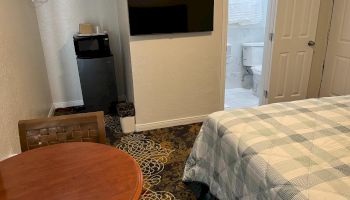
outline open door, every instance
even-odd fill
[[[272,42],[272,55],[270,63],[270,72],[268,88],[268,92],[266,92],[266,96],[269,103],[289,101],[304,99],[306,98],[312,60],[313,52],[314,52],[313,47],[315,44],[316,33],[320,4],[320,0],[275,0],[276,5],[275,24],[275,33],[271,34]]]
[[[350,52],[350,0],[338,0],[334,1],[333,14],[329,39],[324,72],[320,94],[322,97],[327,96],[333,96],[346,95],[350,94]]]

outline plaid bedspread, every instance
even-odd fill
[[[224,111],[212,114],[204,124],[197,138],[190,156],[186,164],[183,181],[188,182],[196,181],[209,185],[211,193],[220,199],[307,199],[350,199],[350,95],[341,97],[335,97],[274,104],[255,108],[237,110],[228,112]]]

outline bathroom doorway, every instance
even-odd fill
[[[225,82],[225,109],[232,109],[252,107],[260,105],[260,100],[263,95],[263,76],[262,78],[264,51],[264,43],[266,36],[266,24],[268,4],[269,0],[228,0],[228,14],[227,37],[226,73]]]

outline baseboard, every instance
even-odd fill
[[[54,104],[53,103],[49,111],[48,116],[49,117],[50,117],[54,116],[55,108]]]
[[[19,154],[11,154],[7,156],[3,158],[2,159],[3,160],[5,160],[18,155]],[[1,158],[0,160],[1,161]]]
[[[49,111],[48,116],[49,117],[50,117],[54,116],[55,110],[58,108],[64,108],[76,106],[80,106],[83,105],[83,100],[77,100],[77,101],[61,102],[59,102],[53,103]]]
[[[80,106],[84,105],[84,104],[83,100],[76,100],[76,101],[60,102],[58,102],[54,103],[54,105],[55,109],[60,108],[64,108],[76,106]]]
[[[74,101],[62,102],[57,102],[53,104],[55,108],[64,108],[76,106],[82,106],[84,104],[83,100],[78,100]],[[122,95],[118,96],[118,101],[126,101],[126,97],[125,95]]]
[[[207,119],[208,115],[200,115],[202,116],[197,116],[185,118],[182,118],[170,120],[156,122],[143,124],[136,124],[136,130],[137,132],[163,128],[176,126],[185,125],[189,124],[202,122]]]

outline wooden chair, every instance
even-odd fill
[[[69,115],[65,115],[61,116],[30,120],[25,120],[19,121],[18,125],[19,129],[20,140],[22,152],[44,146],[61,143],[72,142],[92,142],[106,144],[106,137],[104,121],[104,116],[103,112],[94,112],[92,113],[88,113]]]

